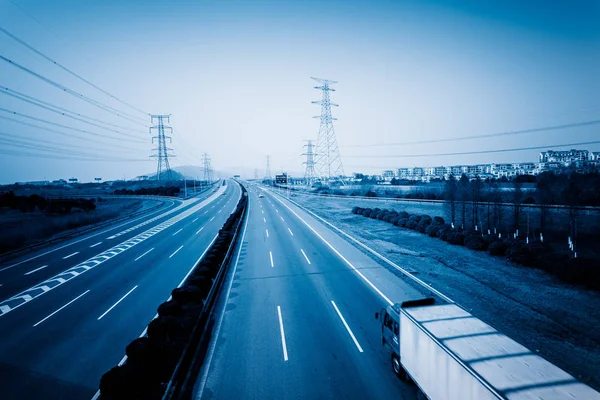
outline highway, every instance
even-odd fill
[[[323,224],[282,197],[259,186],[249,186],[249,212],[243,235],[243,242],[220,299],[220,306],[224,311],[218,318],[209,351],[196,385],[195,399],[280,399],[415,399],[416,391],[413,386],[400,381],[391,370],[389,354],[384,351],[381,342],[381,328],[373,314],[391,302],[397,302],[423,296],[415,288],[393,274]]]
[[[128,343],[139,336],[156,313],[157,306],[168,298],[172,289],[179,285],[214,239],[218,231],[234,208],[241,194],[239,186],[231,181],[227,185],[183,202],[175,202],[165,209],[26,255],[0,266],[0,330],[2,337],[0,344],[0,399],[46,398],[61,399],[91,399],[96,393],[101,375],[122,360]]]

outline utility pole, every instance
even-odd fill
[[[208,186],[212,181],[212,173],[211,162],[210,157],[208,153],[203,153],[202,158],[203,165],[204,179],[207,183]]]
[[[339,106],[330,101],[330,92],[336,90],[329,86],[338,82],[330,80],[310,77],[322,85],[313,87],[322,91],[322,99],[311,103],[321,105],[321,115],[313,118],[320,118],[320,124],[316,149],[316,158],[315,163],[320,178],[330,179],[334,177],[343,177],[344,172],[333,126],[333,121],[337,119],[332,117],[331,110],[331,106]]]
[[[157,148],[152,150],[158,153],[151,155],[151,158],[157,158],[157,169],[156,180],[159,182],[163,180],[169,185],[172,181],[172,173],[170,167],[168,157],[174,157],[174,155],[169,153],[172,149],[167,147],[166,141],[169,140],[169,144],[173,142],[171,136],[166,136],[164,131],[169,131],[172,135],[172,127],[163,125],[165,120],[170,123],[170,115],[151,115],[151,123],[154,124],[156,119],[157,124],[149,128],[150,134],[154,134],[155,131],[157,136],[152,136],[152,143],[157,139]]]
[[[304,177],[305,182],[307,186],[311,186],[316,176],[315,168],[314,151],[314,147],[311,140],[307,140],[307,144],[303,146],[306,148],[306,152],[301,155],[306,156],[306,161],[302,163],[306,166]]]
[[[266,156],[266,172],[265,177],[266,179],[271,180],[270,160],[270,156]]]

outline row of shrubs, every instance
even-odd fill
[[[126,347],[127,360],[123,365],[115,367],[104,374],[100,381],[100,391],[102,400],[161,399],[186,346],[190,340],[195,327],[201,330],[205,327],[196,327],[213,284],[237,230],[247,204],[247,197],[243,188],[243,194],[234,213],[230,216],[220,231],[216,240],[181,288],[174,289],[171,294],[171,299],[158,306],[158,317],[151,321],[147,328],[147,335],[134,340]]]
[[[161,186],[162,187],[153,187],[134,189],[136,190],[128,189],[118,189],[114,191],[114,195],[149,195],[172,196],[177,196],[181,192],[181,188],[174,186],[169,186],[165,187]]]
[[[36,210],[52,213],[66,214],[76,209],[84,211],[92,211],[96,209],[95,200],[93,199],[74,198],[56,199],[50,199],[34,194],[27,196],[18,196],[11,191],[4,193],[0,193],[0,207],[6,207],[12,209],[17,209],[23,212],[32,212]]]
[[[589,258],[575,258],[568,255],[555,252],[552,246],[539,240],[532,240],[528,242],[520,238],[501,238],[494,234],[485,234],[480,231],[454,227],[446,222],[442,217],[431,217],[427,215],[412,215],[404,211],[397,211],[388,209],[353,207],[352,213],[387,222],[399,227],[411,229],[454,245],[461,245],[473,250],[485,251],[494,256],[502,256],[513,262],[524,266],[539,268],[553,274],[563,281],[570,283],[580,284],[592,289],[600,290],[600,260]]]

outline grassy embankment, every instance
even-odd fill
[[[145,200],[116,199],[103,202],[98,202],[95,209],[91,211],[86,211],[75,209],[65,214],[56,214],[38,210],[27,212],[4,208],[0,208],[0,254],[17,249],[42,241],[47,240],[75,229],[106,221],[138,211],[144,206]]]

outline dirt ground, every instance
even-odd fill
[[[564,283],[541,270],[519,266],[504,259],[450,244],[406,228],[400,228],[388,223],[352,214],[352,206],[390,208],[412,212],[407,208],[353,199],[333,198],[320,198],[316,202],[312,196],[298,195],[293,199],[390,259],[446,295],[478,317],[594,388],[600,391],[600,293]]]

